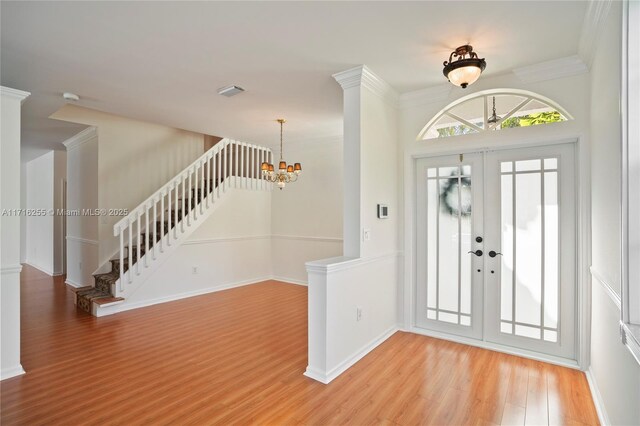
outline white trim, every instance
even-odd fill
[[[607,281],[603,278],[601,274],[597,272],[595,268],[592,265],[589,269],[592,277],[598,282],[605,291],[605,293],[609,296],[611,300],[616,306],[619,311],[621,308],[621,299],[619,295],[615,291],[612,285]]]
[[[78,288],[87,287],[87,286],[73,281],[67,277],[65,280],[65,284],[75,288]]]
[[[18,264],[14,265],[4,266],[0,268],[0,274],[4,275],[5,274],[18,274],[20,273],[22,269],[22,265],[21,264]]]
[[[494,351],[527,358],[579,370],[580,366],[576,360],[569,359],[526,350],[481,340],[474,339],[431,330],[420,328],[413,325],[408,331],[413,333],[472,346]]]
[[[605,405],[595,379],[593,375],[592,369],[589,367],[585,372],[588,383],[596,410],[600,424],[604,426],[610,425],[611,423],[607,414]]]
[[[366,88],[386,102],[390,104],[393,108],[398,108],[399,96],[395,89],[371,70],[365,65],[361,65],[332,75],[332,76],[341,86],[345,90],[354,87],[362,87]]]
[[[125,298],[125,303],[118,305],[118,308],[109,314],[126,311],[130,310],[178,300],[191,297],[217,292],[247,285],[251,285],[270,280],[272,276],[268,275],[254,278],[221,285],[167,296],[136,302],[131,302],[127,303]]]
[[[292,240],[296,240],[316,242],[321,242],[342,243],[344,238],[330,237],[322,237],[306,236],[284,235],[272,235],[271,238],[275,239]]]
[[[329,383],[352,366],[398,331],[398,329],[395,325],[365,345],[359,350],[350,356],[331,370],[325,373],[311,367],[307,366],[304,375],[310,378],[325,384]]]
[[[96,127],[91,126],[62,142],[68,152],[79,147],[85,143],[97,137],[97,131]]]
[[[611,4],[611,0],[592,0],[588,2],[586,14],[582,25],[578,48],[578,54],[586,64],[590,68],[594,58],[597,47],[597,43],[602,32],[606,18],[610,9]]]
[[[300,280],[293,278],[272,275],[271,278],[273,280],[289,284],[304,286],[308,286],[308,282],[306,281]]]
[[[448,82],[420,90],[403,93],[399,96],[399,108],[411,108],[424,105],[436,103],[442,103],[448,99],[454,86]]]
[[[640,364],[640,342],[637,337],[640,336],[640,326],[634,325],[620,321],[620,328],[621,336],[623,344],[627,347],[637,362]]]
[[[17,364],[19,365],[9,368],[3,369],[0,373],[0,380],[3,380],[22,375],[26,373],[21,364]]]
[[[24,91],[4,86],[0,86],[0,92],[2,96],[5,96],[20,100],[21,104],[22,104],[31,93],[29,92]]]
[[[95,246],[99,245],[99,241],[97,240],[88,239],[79,237],[71,236],[66,236],[66,240],[68,241],[77,242],[84,244],[95,245]]]
[[[305,263],[307,272],[325,274],[329,274],[344,270],[360,267],[372,263],[387,260],[401,256],[403,253],[399,251],[366,258],[356,258],[343,256],[319,260],[307,262]]]
[[[250,236],[228,237],[201,239],[188,240],[183,242],[182,245],[210,244],[229,242],[247,241],[256,240],[260,240],[269,239],[272,237],[268,235],[259,235],[257,236]]]
[[[577,55],[565,57],[518,68],[513,68],[513,72],[523,83],[533,83],[567,77],[583,74],[589,71],[587,64]]]
[[[55,276],[55,275],[54,271],[48,269],[42,266],[39,266],[27,260],[25,263],[25,264],[30,266],[50,276]]]

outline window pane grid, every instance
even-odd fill
[[[502,249],[500,317],[501,321],[500,332],[552,342],[557,342],[559,325],[559,284],[558,181],[557,158],[545,159],[523,160],[501,162],[501,217]]]
[[[432,167],[427,169],[427,266],[427,319],[467,326],[471,326],[471,261],[465,256],[467,248],[471,247],[471,165],[463,165]]]

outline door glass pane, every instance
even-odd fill
[[[501,201],[500,220],[501,242],[500,308],[501,332],[509,334],[552,342],[557,342],[559,308],[559,216],[557,159],[544,159],[545,169],[541,170],[542,158],[533,160],[516,161],[513,169],[504,165],[512,162],[503,162],[500,166],[501,171],[500,192]]]
[[[471,326],[471,303],[472,255],[468,254],[472,247],[472,233],[471,210],[472,201],[471,184],[471,168],[468,164],[461,167],[455,165],[427,169],[427,195],[426,199],[427,259],[427,318],[467,326]]]
[[[558,267],[559,247],[558,211],[557,180],[557,172],[546,172],[544,176],[544,275],[545,304],[544,311],[544,323],[546,327],[557,328],[558,319],[559,271]]]
[[[502,220],[501,227],[501,251],[503,254],[501,258],[501,320],[512,321],[513,269],[513,238],[514,234],[513,215],[513,199],[512,195],[513,191],[513,175],[503,175],[501,178],[502,182],[501,189],[501,216]],[[511,162],[506,163],[511,165]]]
[[[429,179],[427,183],[427,275],[427,307],[435,309],[437,306],[437,261],[438,257],[437,248],[438,234],[437,229],[438,223],[437,219],[439,200],[439,193],[437,187],[437,179]],[[435,177],[437,168],[433,168],[434,174]],[[435,320],[435,310],[433,317]]]
[[[515,178],[516,185],[515,196],[515,221],[516,225],[515,252],[515,277],[516,281],[515,292],[515,321],[533,325],[540,325],[541,285],[541,207],[541,182],[539,173],[532,174],[517,174]]]
[[[458,178],[439,179],[440,195],[439,228],[439,272],[438,276],[439,282],[439,308],[457,312],[458,308],[459,257],[459,232],[458,203]]]

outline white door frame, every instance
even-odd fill
[[[427,141],[420,143],[412,141],[416,148],[404,152],[404,258],[403,285],[400,293],[402,297],[402,313],[400,323],[400,328],[407,331],[455,341],[462,343],[526,357],[578,369],[586,370],[589,366],[591,291],[591,282],[588,270],[591,261],[590,242],[590,173],[588,148],[584,145],[588,142],[583,136],[578,136],[565,138],[545,137],[529,128],[525,129],[510,129],[500,132],[491,139],[460,136],[451,139],[458,139],[457,143],[446,144]],[[458,337],[422,329],[415,326],[416,276],[416,185],[416,159],[436,156],[461,154],[505,148],[523,148],[568,143],[575,143],[575,169],[578,198],[576,207],[578,224],[577,229],[577,285],[576,294],[577,298],[576,339],[576,360],[568,360],[561,358],[462,337]],[[460,143],[460,139],[465,139],[465,144]]]

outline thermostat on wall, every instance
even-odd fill
[[[384,204],[378,204],[377,207],[377,217],[380,219],[384,219],[388,218],[388,206]]]

